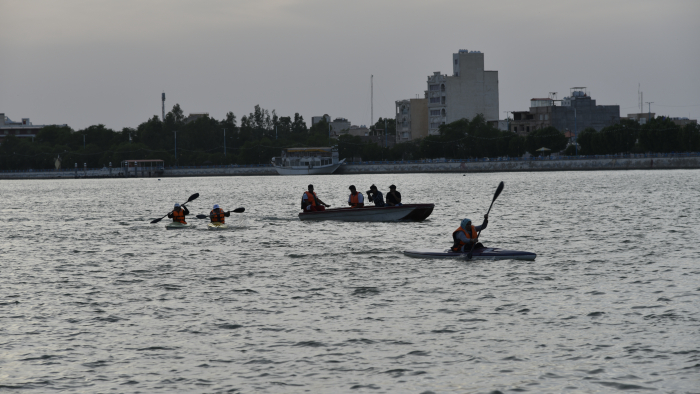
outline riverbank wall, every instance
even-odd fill
[[[565,159],[523,160],[502,160],[450,162],[410,163],[354,164],[341,166],[336,173],[345,174],[392,173],[410,173],[453,172],[469,173],[488,172],[524,172],[547,171],[583,171],[606,170],[676,169],[700,169],[700,157],[696,156],[689,157],[622,158]]]
[[[681,155],[677,156],[667,156],[643,157],[619,157],[564,159],[510,160],[449,161],[371,162],[345,164],[338,168],[335,174],[405,173],[442,173],[446,172],[469,173],[494,172],[574,171],[617,170],[668,169],[700,169],[700,156]],[[128,177],[149,178],[223,176],[255,176],[278,175],[275,169],[268,165],[251,166],[184,167],[174,168],[166,168],[162,174],[140,172],[137,177],[132,174]],[[111,178],[122,177],[115,169],[99,169],[72,171],[12,171],[0,172],[0,179],[64,179],[87,178]]]

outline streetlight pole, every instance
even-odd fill
[[[576,156],[578,156],[578,151],[577,132],[577,112],[575,107],[573,107],[573,108],[575,112],[575,135],[574,139],[575,145]]]
[[[176,164],[177,166],[177,130],[176,130],[172,132],[174,132],[174,149]]]

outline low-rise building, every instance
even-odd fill
[[[22,120],[18,122],[13,121],[3,113],[0,113],[0,145],[5,137],[11,135],[20,138],[33,138],[37,136],[39,130],[49,125],[33,125],[29,118],[22,118]],[[68,126],[64,124],[63,126]]]
[[[330,123],[331,129],[331,131],[337,134],[343,134],[344,131],[349,130],[351,126],[351,122],[347,120],[349,119],[343,118],[336,118]]]
[[[395,102],[396,108],[396,143],[400,143],[424,137],[429,134],[428,109],[428,98],[416,98],[414,99],[400,100]]]
[[[584,87],[573,87],[571,95],[561,100],[555,100],[551,98],[532,98],[529,111],[512,111],[513,118],[510,124],[510,130],[521,135],[526,135],[532,131],[551,126],[563,132],[568,130],[577,133],[589,127],[599,131],[605,127],[620,123],[620,105],[599,105],[589,96]],[[560,101],[561,105],[557,106],[555,101]]]
[[[184,119],[184,123],[186,124],[196,120],[200,118],[207,117],[209,117],[209,114],[205,112],[200,112],[202,113],[190,113],[188,117]]]
[[[627,117],[621,117],[621,119],[625,119],[637,121],[640,124],[645,124],[649,121],[655,117],[655,113],[647,112],[644,112],[640,113],[636,113],[628,114]]]
[[[324,116],[313,116],[311,119],[311,126],[312,126],[320,122],[320,121],[325,119],[326,122],[329,123],[331,122],[331,117],[327,114],[322,115]]]
[[[353,125],[348,129],[346,134],[348,134],[352,136],[358,136],[362,137],[365,136],[369,136],[370,130],[370,129],[363,125],[361,126]]]
[[[697,125],[698,123],[699,122],[695,119],[690,119],[687,117],[671,117],[670,120],[672,121],[677,125],[683,127],[689,124],[693,124]]]

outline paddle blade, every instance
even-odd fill
[[[237,213],[242,213],[246,210],[245,209],[244,207],[239,207],[232,211],[232,212]]]
[[[199,193],[194,193],[196,194],[191,195],[187,201],[187,203],[188,203],[198,198],[199,197]]]
[[[157,218],[159,219],[155,219],[150,222],[150,224],[154,224],[159,222],[163,219],[161,218]]]
[[[503,190],[504,188],[504,183],[502,180],[499,184],[497,189],[494,195],[493,200],[494,201],[496,200]]]
[[[210,217],[208,216],[203,214],[200,214],[196,215],[196,218],[201,219],[207,219]]]

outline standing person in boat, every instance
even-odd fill
[[[479,226],[473,226],[471,220],[467,218],[463,219],[459,228],[453,232],[452,236],[453,236],[454,243],[451,249],[452,252],[467,252],[471,250],[474,242],[477,242],[477,236],[478,232],[486,228],[488,223],[488,214],[485,214],[483,223]],[[474,247],[482,246],[478,242]]]
[[[401,196],[400,192],[396,191],[396,186],[394,184],[389,187],[391,192],[387,193],[386,200],[386,205],[389,206],[402,206],[401,200]]]
[[[348,189],[352,192],[351,193],[348,200],[348,204],[353,208],[360,208],[364,207],[364,198],[362,194],[362,193],[357,191],[355,186],[351,185]]]
[[[373,202],[376,207],[384,207],[385,205],[383,194],[379,191],[375,185],[373,184],[367,192],[369,202]]]
[[[224,224],[225,222],[225,217],[230,217],[230,212],[224,212],[224,210],[220,208],[218,204],[214,204],[212,211],[210,213],[211,222],[214,223],[219,223]]]
[[[172,212],[168,214],[168,218],[172,218],[174,222],[178,222],[183,224],[187,224],[185,220],[185,216],[190,214],[190,213],[186,206],[181,207],[179,203],[176,203]]]
[[[301,209],[306,212],[321,211],[325,211],[325,207],[331,207],[319,199],[314,191],[314,187],[310,184],[307,191],[302,195],[301,205]]]

